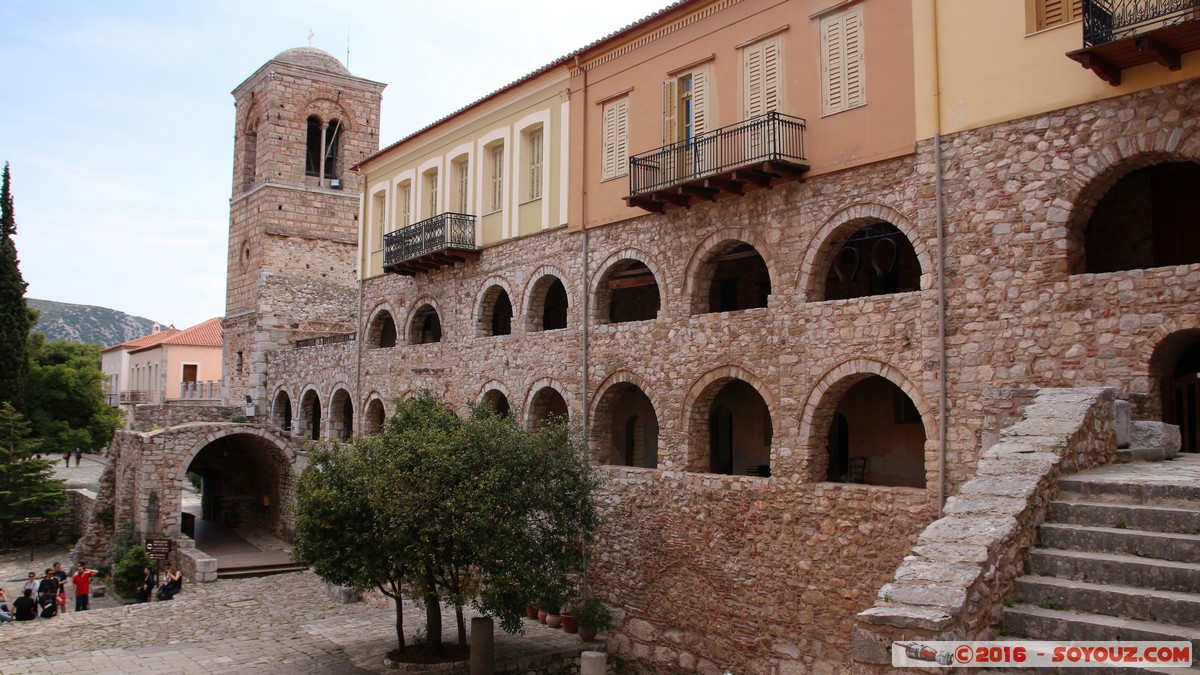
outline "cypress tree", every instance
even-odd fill
[[[10,168],[6,162],[0,187],[0,401],[11,401],[20,406],[24,372],[28,369],[27,338],[32,325],[31,316],[25,301],[26,283],[21,275],[15,242],[16,225],[10,188]]]

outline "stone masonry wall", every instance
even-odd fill
[[[556,230],[489,247],[479,261],[407,278],[386,275],[364,281],[356,344],[280,352],[269,373],[268,391],[287,391],[296,417],[300,394],[312,389],[326,407],[336,389],[346,389],[360,418],[367,404],[428,386],[461,409],[493,387],[521,407],[544,385],[561,391],[577,423],[586,413],[593,428],[609,423],[604,395],[617,385],[636,384],[653,404],[660,430],[658,468],[603,467],[605,530],[592,549],[592,590],[621,610],[612,648],[650,668],[749,673],[835,671],[848,667],[852,625],[937,513],[940,442],[937,252],[934,148],[926,141],[912,155],[661,215],[642,215],[583,234]],[[943,138],[947,308],[946,495],[953,495],[976,474],[977,463],[1032,390],[1043,387],[1111,387],[1129,398],[1140,415],[1157,410],[1156,350],[1171,334],[1200,327],[1200,265],[1078,275],[1082,229],[1102,192],[1126,171],[1163,160],[1200,159],[1200,85],[1183,83]],[[925,433],[925,489],[825,483],[828,430],[839,401],[851,385],[873,374],[885,378],[913,399]],[[919,291],[828,302],[822,299],[832,260],[849,234],[879,220],[893,224],[912,244],[921,268]],[[696,470],[708,459],[707,408],[717,387],[733,377],[749,383],[765,400],[772,424],[771,478],[713,475]],[[737,312],[692,314],[704,290],[707,255],[732,239],[753,245],[768,266],[772,292],[767,307]],[[662,302],[657,319],[612,325],[605,322],[605,269],[633,258],[654,272]],[[563,280],[571,302],[567,329],[533,332],[525,308],[533,282],[550,270]],[[512,336],[477,337],[478,301],[493,283],[507,287],[514,309]],[[441,316],[443,340],[426,346],[406,343],[413,311],[428,302]],[[395,318],[400,342],[393,348],[371,348],[369,324],[384,309]]]
[[[879,590],[875,606],[859,614],[853,633],[855,672],[892,672],[892,642],[916,640],[995,640],[1002,616],[1004,599],[1012,594],[1016,578],[1024,572],[1025,560],[1057,489],[1058,477],[1115,461],[1117,446],[1116,415],[1112,389],[1045,389],[1027,407],[1022,418],[1003,431],[999,442],[987,450],[978,464],[976,477],[964,484],[960,493],[946,502],[945,515],[924,530],[912,552],[896,570],[893,579]]]

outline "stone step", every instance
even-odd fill
[[[1200,563],[1195,563],[1149,559],[1131,555],[1036,548],[1030,551],[1027,561],[1028,570],[1031,575],[1055,577],[1097,583],[1136,586],[1168,591],[1191,592],[1200,587]]]
[[[1200,628],[1200,594],[1152,590],[1139,587],[1092,583],[1052,577],[1024,576],[1016,579],[1015,598],[1017,602],[1044,608],[1057,608],[1195,628]]]
[[[249,565],[246,566],[219,568],[217,572],[217,579],[230,579],[269,576],[307,570],[307,566],[293,563],[279,564]]]
[[[1153,505],[1157,504],[1177,506],[1200,507],[1200,482],[1193,481],[1131,482],[1123,482],[1119,480],[1094,480],[1085,473],[1062,477],[1058,483],[1062,491],[1061,499],[1073,501],[1101,501]],[[1158,463],[1150,466],[1159,467],[1170,467],[1175,461]],[[1127,465],[1130,469],[1148,465],[1133,464]]]
[[[1060,500],[1051,503],[1047,522],[1075,524],[1098,527],[1112,527],[1155,532],[1170,532],[1182,534],[1200,534],[1200,509],[1106,502]]]
[[[1193,665],[1200,665],[1200,629],[1117,617],[1043,608],[1024,604],[1019,604],[1004,610],[1003,626],[1006,636],[1055,641],[1173,641],[1186,640],[1192,643]]]
[[[1174,457],[1177,453],[1168,448],[1160,446],[1153,447],[1139,447],[1121,448],[1117,450],[1117,455],[1118,461],[1123,463],[1140,462],[1160,462]]]
[[[1045,523],[1039,529],[1039,542],[1049,548],[1081,551],[1126,554],[1155,559],[1188,562],[1200,560],[1200,535],[1154,532],[1146,532],[1141,530],[1054,523]]]

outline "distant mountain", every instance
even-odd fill
[[[27,298],[27,303],[41,313],[38,323],[34,327],[34,331],[41,332],[49,339],[60,339],[100,345],[107,347],[150,334],[156,322],[145,318],[132,316],[119,311],[102,307],[57,302]]]

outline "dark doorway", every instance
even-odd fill
[[[1177,362],[1169,382],[1164,382],[1164,399],[1163,403],[1164,421],[1179,426],[1181,439],[1181,450],[1185,452],[1200,452],[1200,341],[1185,350]]]
[[[542,313],[542,330],[553,330],[567,328],[568,296],[561,280],[555,278],[546,291]]]

